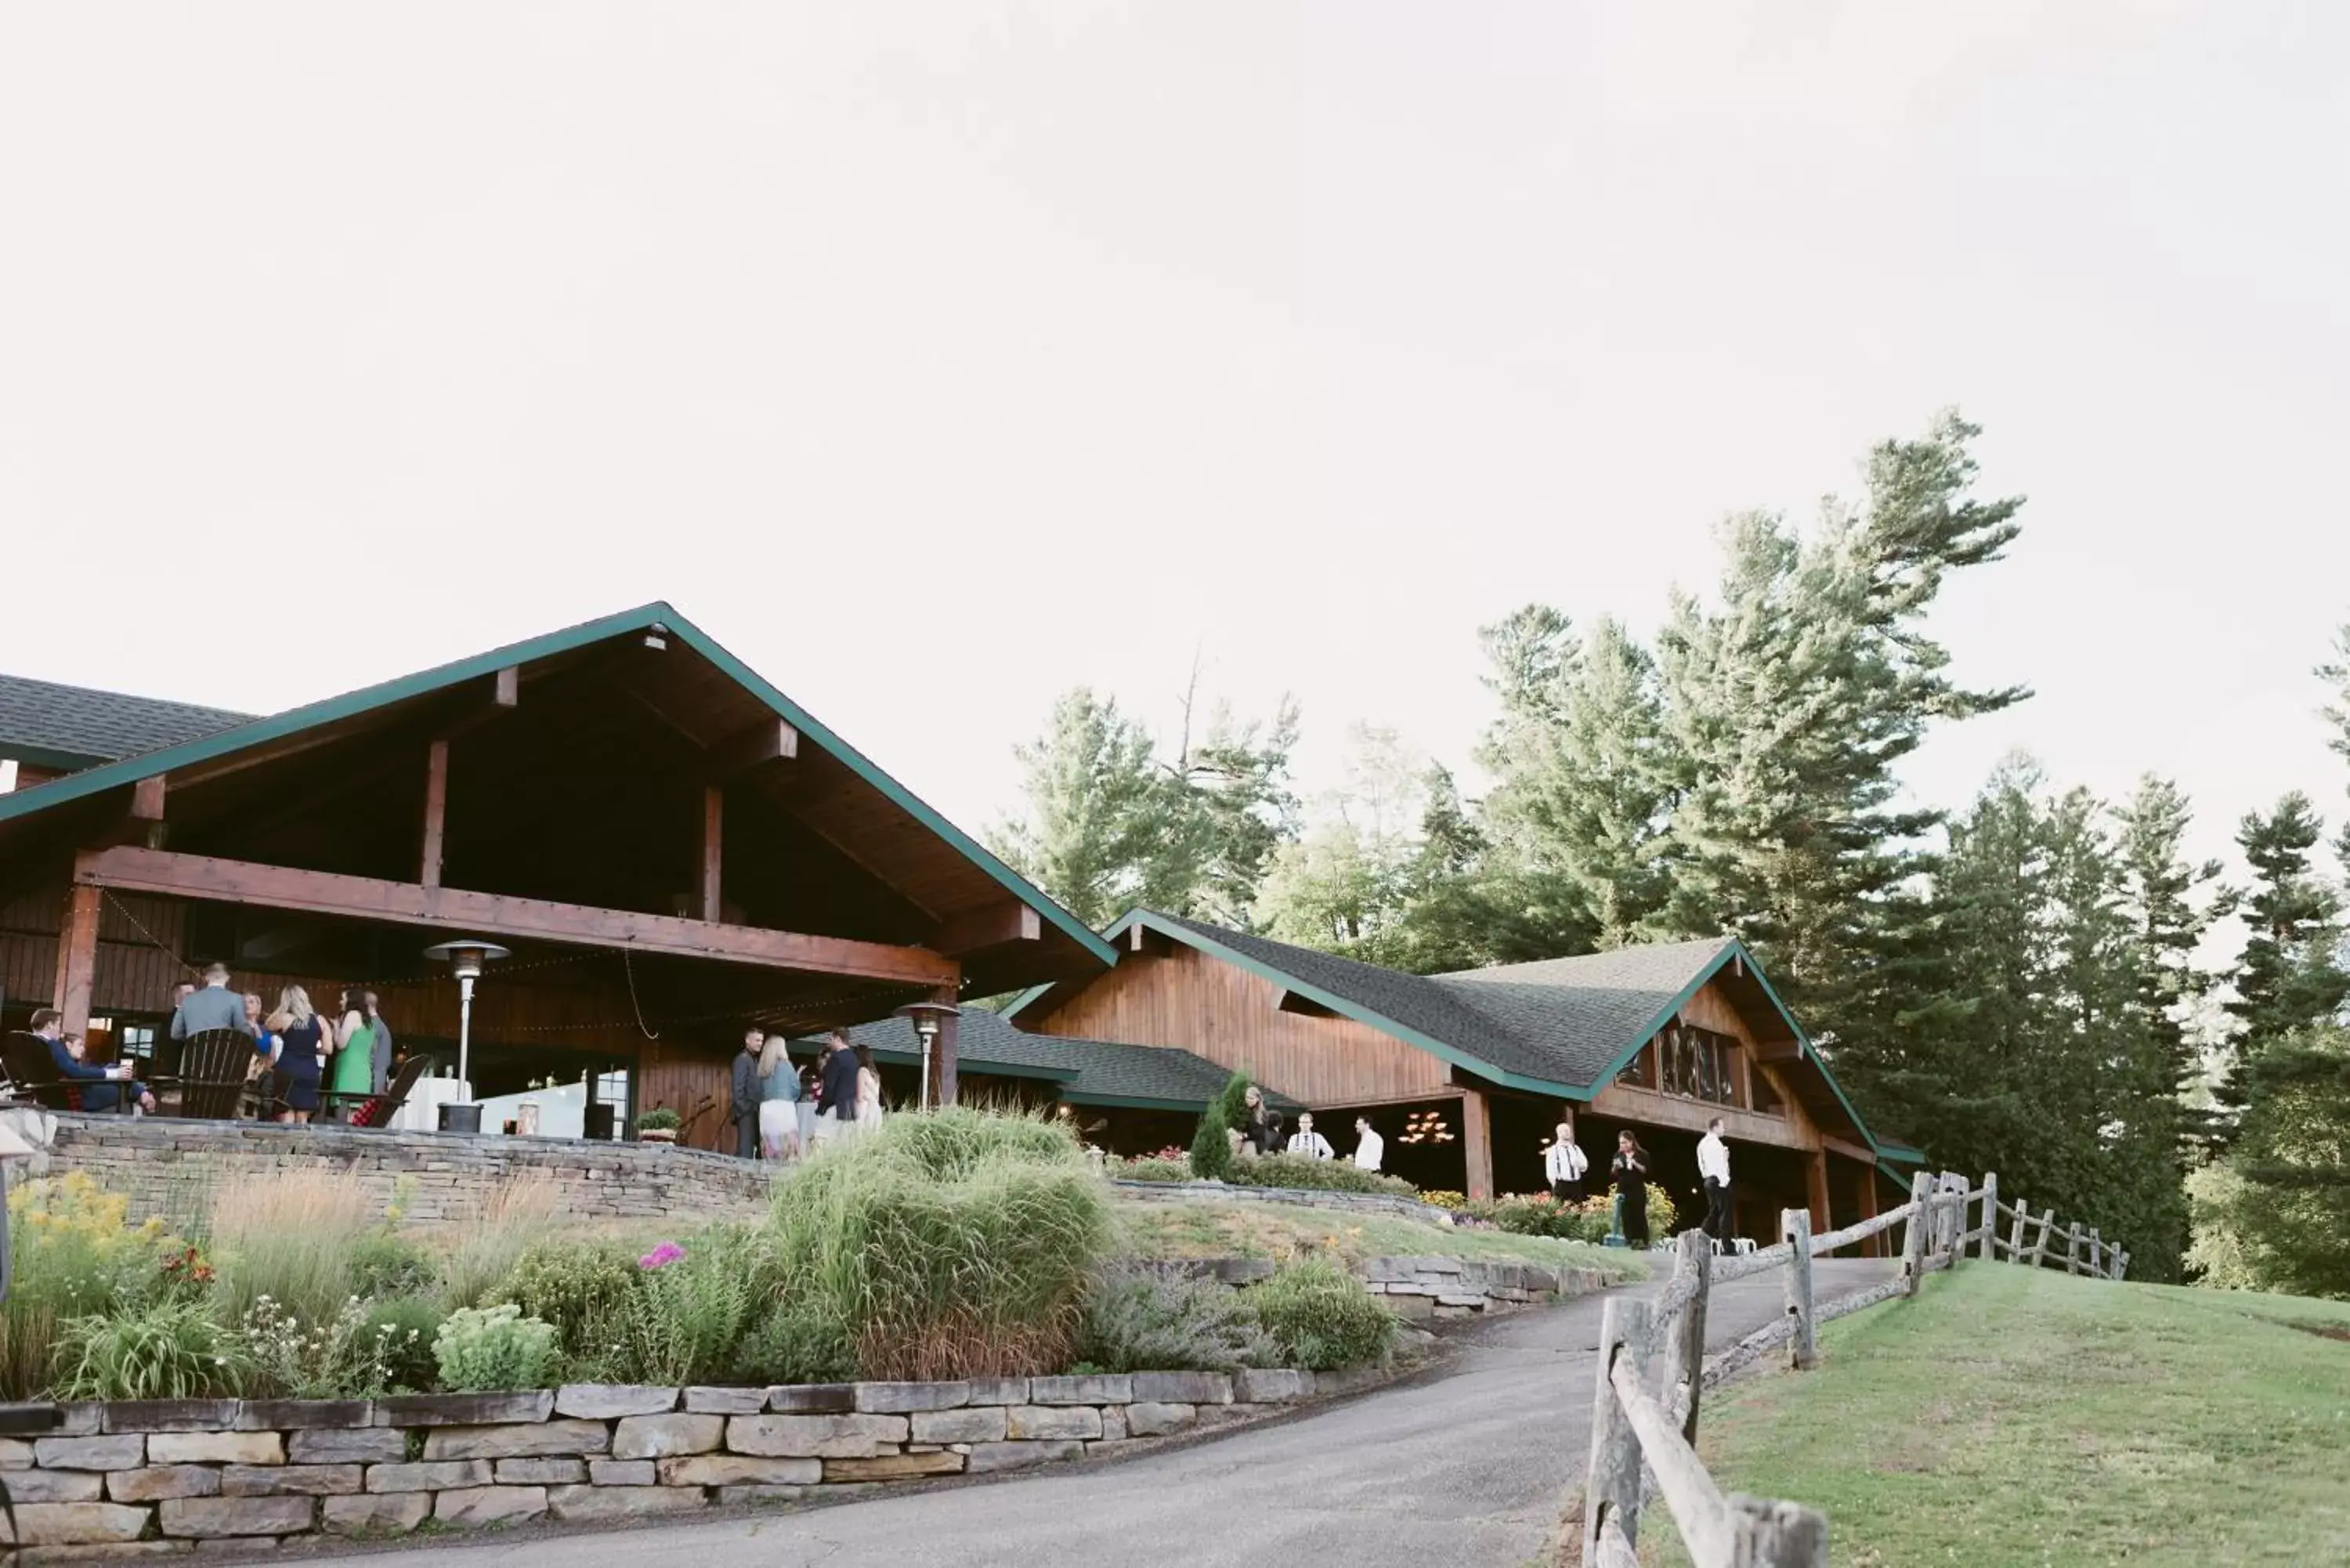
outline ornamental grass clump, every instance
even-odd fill
[[[244,1177],[221,1182],[210,1190],[208,1228],[216,1265],[222,1320],[234,1324],[246,1320],[260,1299],[266,1296],[281,1313],[305,1324],[322,1324],[338,1314],[355,1292],[354,1254],[363,1238],[377,1227],[373,1205],[356,1175],[288,1171]]]
[[[846,1344],[865,1378],[915,1380],[1024,1374],[1068,1365],[1077,1341],[1088,1284],[1113,1235],[1105,1193],[1073,1134],[1036,1119],[951,1107],[923,1116],[901,1116],[823,1148],[777,1190],[759,1262],[761,1311],[789,1309],[805,1341]]]
[[[59,1336],[56,1393],[61,1398],[107,1400],[199,1398],[240,1393],[247,1366],[241,1338],[217,1323],[209,1303],[198,1297],[172,1295],[137,1304],[121,1303],[112,1312],[77,1318],[64,1325]]]
[[[1276,1366],[1279,1348],[1258,1323],[1242,1293],[1207,1280],[1167,1277],[1152,1271],[1113,1266],[1097,1282],[1087,1304],[1078,1353],[1079,1365],[1106,1373],[1167,1370],[1230,1371],[1242,1367]]]

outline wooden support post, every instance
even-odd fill
[[[2030,1263],[2034,1268],[2042,1266],[2044,1262],[2049,1246],[2054,1218],[2054,1211],[2052,1205],[2043,1210]]]
[[[1694,1447],[1697,1437],[1712,1247],[1702,1231],[1683,1231],[1677,1239],[1673,1280],[1693,1279],[1695,1291],[1677,1318],[1668,1324],[1663,1350],[1662,1392],[1669,1412],[1677,1416],[1684,1438]]]
[[[1463,1149],[1467,1196],[1471,1200],[1490,1201],[1492,1198],[1492,1158],[1489,1107],[1485,1095],[1476,1088],[1463,1090]]]
[[[77,884],[70,888],[66,898],[58,937],[54,988],[55,1003],[63,1016],[62,1028],[64,1033],[85,1033],[90,1019],[103,889]]]
[[[1812,1229],[1814,1233],[1825,1233],[1833,1229],[1828,1174],[1828,1153],[1824,1147],[1813,1152],[1807,1174],[1807,1196]]]
[[[1987,1172],[1984,1179],[1981,1209],[1981,1219],[1979,1257],[1983,1261],[1994,1261],[1999,1225],[1998,1179],[1995,1172]]]
[[[1584,1562],[1597,1563],[1601,1528],[1612,1520],[1630,1545],[1637,1548],[1641,1497],[1641,1454],[1639,1443],[1612,1383],[1612,1367],[1619,1356],[1627,1358],[1632,1371],[1645,1383],[1654,1318],[1648,1303],[1634,1298],[1611,1296],[1604,1302],[1590,1427],[1591,1436],[1584,1508]]]
[[[2077,1275],[2079,1272],[2080,1251],[2083,1238],[2081,1225],[2076,1221],[2071,1225],[2068,1234],[2065,1267],[2068,1275]]]
[[[697,875],[696,919],[713,923],[723,920],[723,828],[724,792],[723,786],[713,784],[704,785],[699,817],[696,860]]]
[[[1877,1218],[1880,1212],[1877,1189],[1877,1171],[1874,1164],[1862,1165],[1860,1175],[1859,1218],[1864,1221]],[[1873,1258],[1883,1256],[1887,1244],[1882,1231],[1863,1239],[1862,1256]]]
[[[2104,1249],[2098,1228],[2092,1227],[2087,1233],[2089,1249],[2086,1272],[2093,1277],[2103,1276]]]
[[[1930,1178],[1922,1171],[1913,1177],[1909,1213],[1904,1223],[1904,1272],[1907,1283],[1906,1294],[1913,1298],[1919,1293],[1926,1251],[1926,1236],[1930,1224],[1929,1214]]]
[[[1790,1366],[1796,1370],[1809,1370],[1817,1365],[1817,1355],[1811,1246],[1813,1233],[1808,1210],[1788,1209],[1782,1213],[1782,1235],[1791,1247],[1785,1279],[1784,1294],[1786,1312],[1794,1319],[1795,1330],[1791,1345]]]
[[[135,781],[132,787],[131,817],[136,820],[156,824],[164,820],[168,775],[159,774]]]
[[[432,741],[428,749],[421,846],[419,885],[425,888],[436,888],[442,885],[445,841],[445,820],[450,743],[444,739]]]
[[[1755,1568],[1828,1568],[1828,1522],[1825,1514],[1790,1501],[1763,1500],[1733,1492],[1726,1500],[1731,1511],[1733,1547],[1729,1562]]]
[[[2024,1240],[2029,1215],[2029,1206],[2018,1199],[2013,1205],[2013,1225],[2008,1247],[2010,1262],[2021,1263],[2024,1259]]]
[[[2119,1282],[2125,1278],[2130,1253],[2126,1250],[2116,1251],[2110,1278]]]

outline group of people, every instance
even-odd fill
[[[1651,1241],[1648,1214],[1647,1187],[1651,1168],[1650,1158],[1631,1128],[1617,1133],[1617,1148],[1609,1167],[1609,1180],[1617,1197],[1617,1230],[1630,1246],[1647,1248]],[[1697,1148],[1697,1165],[1708,1208],[1700,1227],[1717,1244],[1730,1239],[1731,1222],[1730,1160],[1722,1117],[1715,1116]],[[1545,1179],[1554,1196],[1563,1202],[1580,1201],[1590,1161],[1575,1141],[1572,1118],[1562,1118],[1545,1154]]]
[[[796,1068],[789,1057],[787,1035],[749,1028],[732,1069],[729,1106],[740,1158],[794,1160],[820,1140],[882,1120],[880,1081],[869,1048],[855,1044],[837,1030],[825,1037],[817,1063]]]
[[[1234,1132],[1238,1142],[1237,1151],[1253,1156],[1279,1152],[1317,1160],[1330,1160],[1338,1157],[1327,1138],[1315,1130],[1313,1112],[1300,1110],[1296,1130],[1284,1138],[1284,1117],[1265,1099],[1261,1089],[1253,1085],[1245,1090],[1243,1125]],[[1368,1116],[1358,1116],[1355,1122],[1357,1147],[1348,1158],[1357,1168],[1375,1173],[1381,1169],[1385,1141],[1374,1131]]]

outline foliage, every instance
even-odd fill
[[[442,1324],[433,1347],[442,1386],[452,1391],[466,1392],[526,1389],[547,1386],[557,1362],[556,1333],[552,1324],[523,1316],[518,1307],[508,1303],[484,1308],[459,1308]]]
[[[813,1293],[787,1293],[764,1305],[737,1352],[736,1376],[754,1385],[840,1382],[853,1379],[859,1374],[856,1347],[847,1325]]]
[[[821,1336],[836,1333],[852,1344],[865,1377],[920,1379],[1009,1374],[1067,1363],[1079,1328],[1084,1293],[1111,1235],[1104,1191],[1074,1136],[1042,1122],[951,1107],[924,1116],[895,1117],[872,1133],[823,1148],[777,1191],[760,1250],[761,1304],[792,1293]]]
[[[2272,1044],[2249,1070],[2247,1103],[2229,1159],[2197,1185],[2197,1254],[2210,1282],[2350,1300],[2350,1029],[2329,1026]]]
[[[1149,1182],[1181,1182],[1194,1179],[1188,1151],[1179,1150],[1112,1160],[1106,1168],[1113,1179]]]
[[[427,1393],[436,1386],[440,1371],[434,1347],[446,1314],[435,1302],[421,1294],[385,1298],[367,1303],[361,1330],[362,1343],[371,1345],[384,1386],[382,1393]]]
[[[1365,1170],[1342,1158],[1320,1160],[1299,1155],[1278,1154],[1240,1158],[1230,1179],[1234,1184],[1275,1189],[1298,1189],[1391,1196],[1417,1199],[1419,1191],[1402,1178]]]
[[[369,1299],[415,1294],[431,1289],[438,1277],[438,1264],[426,1251],[395,1230],[387,1227],[366,1232],[354,1240],[349,1250],[350,1284],[354,1293]]]
[[[164,1262],[185,1252],[154,1219],[134,1228],[127,1223],[128,1200],[104,1192],[85,1173],[75,1172],[61,1178],[39,1179],[18,1184],[9,1193],[13,1274],[6,1300],[0,1303],[0,1396],[16,1400],[36,1398],[48,1387],[55,1369],[59,1336],[66,1323],[120,1305],[139,1305],[161,1293],[181,1293]]]
[[[260,1297],[234,1333],[246,1366],[246,1391],[282,1397],[308,1399],[372,1397],[387,1394],[404,1382],[421,1349],[429,1352],[430,1339],[411,1341],[411,1329],[380,1317],[369,1303],[354,1295],[328,1320],[302,1323],[268,1296]]]
[[[207,1221],[219,1271],[222,1321],[242,1323],[264,1296],[302,1324],[322,1324],[333,1318],[355,1292],[354,1254],[373,1224],[372,1205],[355,1175],[291,1170],[243,1176],[213,1189]]]
[[[120,1303],[113,1311],[75,1318],[64,1325],[57,1346],[57,1397],[71,1399],[174,1399],[205,1397],[239,1392],[244,1366],[237,1339],[219,1325],[208,1303],[192,1297],[171,1295],[140,1303]]]
[[[1120,1268],[1107,1270],[1089,1293],[1077,1348],[1080,1361],[1108,1373],[1156,1370],[1222,1371],[1275,1365],[1276,1345],[1259,1324],[1242,1293],[1211,1281],[1169,1277],[1154,1271]]]
[[[1204,1107],[1188,1156],[1191,1175],[1201,1180],[1230,1180],[1233,1176],[1236,1160],[1230,1134],[1246,1126],[1245,1095],[1252,1083],[1247,1075],[1236,1072],[1230,1076],[1215,1099]]]
[[[1251,1316],[1274,1345],[1278,1365],[1322,1370],[1387,1360],[1392,1348],[1397,1320],[1355,1275],[1335,1262],[1317,1258],[1279,1269],[1272,1278],[1241,1293]]]
[[[2220,1105],[2230,1116],[2242,1114],[2251,1092],[2251,1076],[2269,1051],[2302,1029],[2334,1019],[2350,993],[2350,979],[2337,959],[2343,934],[2341,896],[2312,867],[2311,852],[2323,836],[2323,824],[2305,794],[2292,791],[2267,815],[2247,815],[2237,840],[2255,877],[2242,911],[2247,934],[2233,978],[2235,996],[2225,1005],[2240,1024],[2230,1069],[2217,1089]]]
[[[758,1304],[753,1282],[758,1271],[749,1254],[760,1242],[755,1236],[734,1227],[719,1227],[704,1233],[675,1256],[650,1266],[637,1265],[620,1321],[623,1334],[616,1372],[635,1380],[671,1385],[727,1382]]]
[[[640,1269],[626,1250],[615,1244],[568,1240],[540,1242],[525,1251],[504,1278],[486,1294],[488,1304],[513,1303],[525,1315],[551,1324],[569,1371],[585,1381],[608,1373],[623,1380],[636,1380],[625,1368],[609,1365],[629,1312]]]
[[[635,1120],[639,1131],[675,1131],[681,1126],[681,1116],[673,1107],[657,1106],[640,1113]]]
[[[1456,1189],[1423,1189],[1418,1193],[1419,1201],[1430,1206],[1457,1210],[1464,1208],[1469,1204],[1465,1194]]]
[[[1513,1233],[1554,1237],[1561,1240],[1599,1243],[1612,1231],[1614,1198],[1603,1193],[1577,1203],[1562,1202],[1548,1193],[1509,1196],[1491,1204],[1470,1205],[1469,1213]],[[1671,1234],[1669,1220],[1660,1220],[1652,1208],[1650,1224],[1653,1234]],[[1661,1195],[1661,1189],[1650,1188],[1652,1200]],[[1662,1199],[1669,1213],[1669,1197]]]
[[[556,1206],[556,1185],[543,1175],[533,1173],[509,1178],[485,1196],[478,1210],[458,1228],[457,1240],[442,1262],[441,1293],[452,1309],[476,1305],[511,1272],[519,1259],[546,1227]]]

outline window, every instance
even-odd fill
[[[1655,1086],[1653,1065],[1655,1058],[1656,1046],[1652,1044],[1641,1047],[1617,1075],[1617,1083],[1629,1086],[1650,1088]]]
[[[140,1024],[124,1024],[116,1034],[118,1058],[121,1060],[136,1059],[151,1064],[154,1057],[156,1033],[154,1026]]]
[[[1752,1072],[1751,1078],[1753,1109],[1763,1113],[1776,1116],[1784,1114],[1784,1104],[1775,1086],[1762,1068],[1758,1065]]]
[[[1661,1063],[1661,1088],[1667,1093],[1722,1105],[1736,1106],[1739,1102],[1735,1076],[1735,1040],[1711,1031],[1685,1025],[1674,1025],[1659,1035],[1657,1047]]]
[[[596,1102],[615,1107],[614,1123],[612,1137],[617,1141],[621,1137],[629,1101],[629,1074],[625,1068],[600,1074],[594,1082],[593,1097]]]

